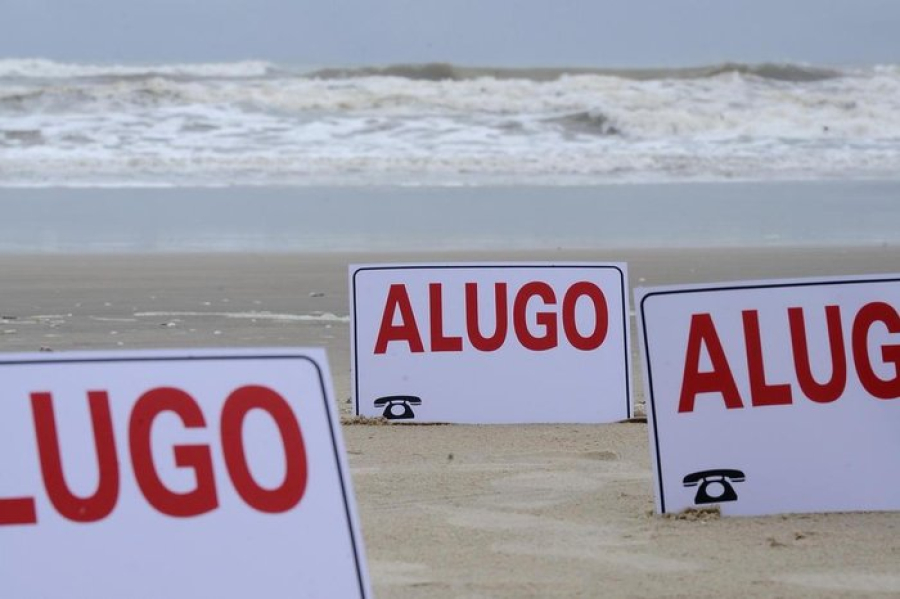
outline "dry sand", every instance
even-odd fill
[[[900,596],[900,513],[833,514],[721,519],[710,512],[665,518],[652,515],[653,499],[646,424],[494,426],[403,426],[347,424],[344,430],[375,592],[380,597],[814,597]],[[451,260],[628,260],[632,285],[762,278],[897,272],[900,268],[900,247],[879,248],[678,250],[641,250],[413,255],[280,254],[32,256],[0,256],[0,341],[3,351],[240,346],[326,346],[341,410],[349,415],[348,262]],[[641,376],[636,372],[638,402]]]

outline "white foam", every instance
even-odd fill
[[[0,185],[220,185],[243,184],[468,184],[520,182],[562,184],[601,181],[633,181],[890,176],[900,172],[900,68],[893,66],[848,70],[842,76],[814,81],[790,82],[731,72],[712,77],[639,80],[603,75],[566,76],[554,81],[480,78],[457,81],[430,81],[391,77],[361,77],[329,80],[301,77],[264,62],[187,65],[73,65],[41,60],[0,60]]]
[[[109,77],[120,76],[139,76],[157,74],[175,76],[211,77],[259,77],[264,75],[274,66],[270,63],[262,61],[244,61],[220,63],[187,63],[128,65],[95,63],[91,64],[81,63],[67,63],[38,58],[26,58],[22,59],[0,59],[0,77],[45,78]]]

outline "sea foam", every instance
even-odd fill
[[[0,61],[0,184],[13,186],[335,184],[475,185],[500,183],[567,184],[685,180],[864,178],[893,177],[900,171],[900,66],[840,69],[796,65],[719,65],[686,69],[516,69],[421,65],[316,70],[261,62],[209,64],[85,65],[33,59]]]

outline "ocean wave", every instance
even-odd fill
[[[547,120],[563,125],[563,127],[576,133],[599,135],[603,136],[612,135],[621,135],[622,131],[613,122],[606,114],[596,111],[584,111],[560,117],[555,117]]]
[[[616,71],[597,69],[478,69],[447,64],[326,71],[254,62],[196,65],[74,65],[43,60],[7,60],[0,65],[0,184],[123,185],[297,183],[331,181],[467,184],[472,181],[535,180],[553,181],[650,180],[657,178],[737,178],[827,176],[874,176],[900,172],[900,67],[894,65],[836,70],[800,65],[721,65],[690,69]]]
[[[140,78],[163,77],[198,78],[256,78],[282,72],[284,68],[265,61],[244,61],[220,63],[187,63],[132,65],[115,64],[59,62],[40,58],[27,58],[23,59],[0,59],[0,78],[23,78],[46,79],[81,78]]]
[[[20,113],[73,112],[102,112],[115,111],[123,113],[156,105],[187,105],[198,101],[202,103],[209,99],[208,95],[192,85],[184,85],[162,79],[122,80],[114,82],[89,85],[68,82],[29,88],[14,88],[4,91],[0,86],[0,115],[5,111]],[[190,95],[190,89],[198,90],[199,94]]]
[[[540,82],[554,81],[569,76],[590,76],[613,77],[636,81],[698,79],[734,74],[788,82],[818,81],[840,77],[848,73],[846,69],[787,63],[726,63],[693,67],[661,68],[523,67],[476,67],[443,63],[399,64],[376,66],[339,67],[312,69],[308,67],[251,60],[219,63],[134,64],[61,62],[40,58],[0,59],[0,78],[64,79],[69,78],[120,79],[162,77],[181,78],[223,78],[304,77],[319,79],[349,79],[371,77],[393,77],[419,81],[461,81],[486,78],[501,80],[517,79]]]
[[[844,73],[838,69],[795,64],[764,63],[760,64],[725,63],[710,66],[675,68],[635,68],[627,69],[570,67],[501,68],[497,67],[467,67],[444,63],[402,64],[383,66],[369,66],[349,68],[325,68],[308,73],[307,77],[325,79],[349,79],[365,77],[396,77],[419,81],[461,81],[487,78],[501,80],[517,79],[540,82],[554,81],[569,76],[590,76],[613,77],[635,81],[701,79],[731,74],[750,76],[779,81],[798,82],[819,81],[841,77]]]

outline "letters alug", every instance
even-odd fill
[[[717,498],[725,514],[739,514],[900,509],[900,489],[878,482],[897,473],[896,456],[900,451],[900,414],[895,406],[900,390],[900,277],[856,277],[790,281],[774,281],[713,286],[684,286],[637,290],[638,305],[658,508],[661,512],[677,511]],[[702,496],[697,485],[713,492]]]

